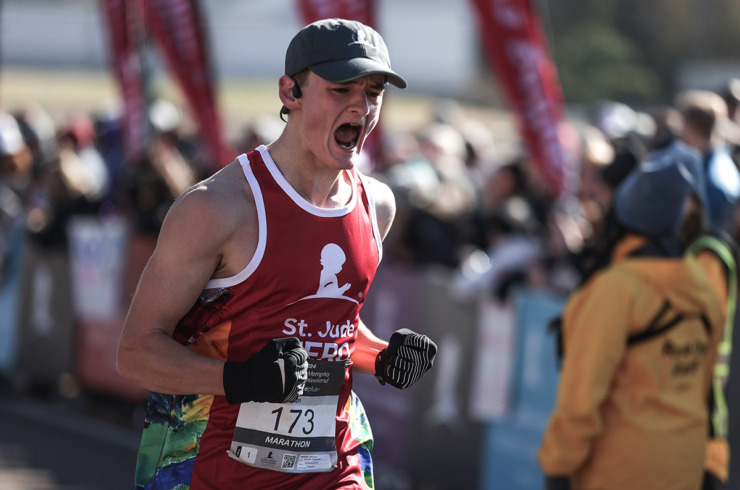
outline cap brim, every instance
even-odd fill
[[[309,66],[309,69],[317,75],[326,80],[337,83],[347,82],[364,76],[376,74],[383,74],[387,76],[387,81],[397,87],[402,89],[407,87],[407,83],[401,76],[389,69],[387,65],[378,62],[367,58],[353,58],[348,60],[344,60],[332,61]]]

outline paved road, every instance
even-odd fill
[[[139,429],[86,414],[78,414],[79,408],[75,403],[46,402],[5,392],[0,392],[0,490],[103,490],[132,489],[137,446],[140,433]]]

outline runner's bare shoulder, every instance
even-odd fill
[[[237,161],[228,165],[211,176],[188,189],[175,201],[168,214],[162,229],[162,233],[174,240],[182,241],[196,248],[214,248],[214,252],[222,256],[233,240],[238,239],[243,241],[257,231],[257,219],[253,195]]]
[[[368,184],[368,190],[371,194],[375,205],[379,228],[382,236],[385,237],[389,230],[395,217],[396,209],[396,204],[394,194],[388,185],[378,180],[371,177],[365,177]]]

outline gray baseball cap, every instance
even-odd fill
[[[335,18],[321,20],[306,26],[295,35],[288,47],[285,60],[285,74],[291,76],[307,69],[324,79],[336,83],[349,81],[364,76],[374,74],[385,74],[389,83],[404,89],[407,85],[405,80],[391,69],[389,53],[381,36],[373,29],[359,22]]]

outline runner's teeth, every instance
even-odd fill
[[[350,123],[345,123],[338,128],[335,134],[335,140],[339,146],[345,149],[350,149],[356,146],[358,140],[361,126]]]

